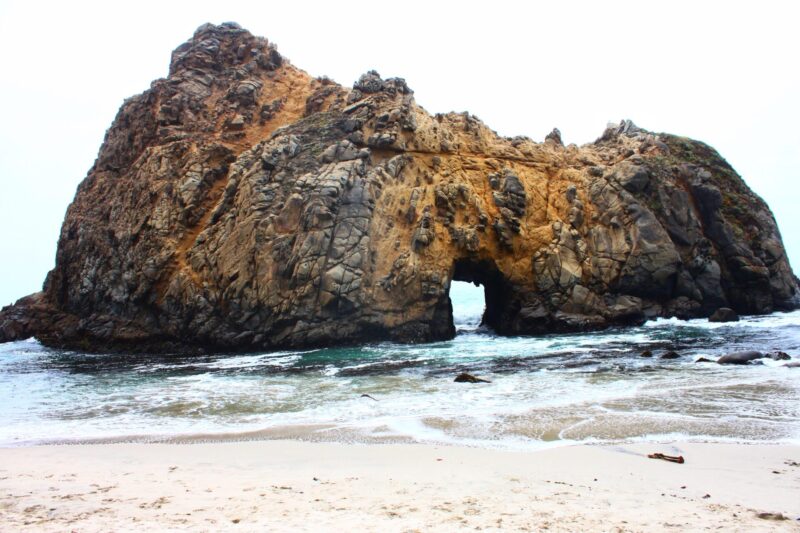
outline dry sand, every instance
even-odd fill
[[[513,452],[443,446],[407,445],[358,445],[280,441],[234,443],[69,445],[0,449],[0,531],[230,530],[235,531],[331,530],[362,531],[546,530],[553,531],[800,531],[800,446],[681,443],[589,446],[584,445],[529,452]],[[687,463],[680,465],[646,458],[646,453],[655,452],[684,456]],[[758,513],[773,513],[773,518],[759,518]]]

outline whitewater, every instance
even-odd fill
[[[678,440],[800,443],[800,368],[786,367],[787,361],[760,360],[754,365],[730,366],[695,361],[741,350],[782,351],[800,359],[800,311],[749,317],[735,323],[710,323],[706,320],[659,319],[634,328],[529,337],[501,337],[480,326],[483,291],[468,284],[454,283],[451,291],[458,334],[451,341],[412,345],[381,343],[352,347],[256,354],[172,355],[103,355],[48,349],[33,339],[0,345],[0,446],[46,443],[112,442],[193,442],[223,440],[280,439],[349,442],[422,442],[513,449],[527,449],[579,443]],[[454,383],[454,376],[464,371],[491,381],[479,384]],[[678,359],[661,359],[668,350],[678,352]]]

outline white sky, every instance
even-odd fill
[[[690,136],[712,144],[773,208],[794,266],[800,265],[800,128],[799,9],[794,2],[571,2],[552,0],[545,2],[368,2],[232,1],[41,2],[0,0],[0,306],[39,289],[48,270],[52,268],[59,229],[67,206],[95,158],[105,133],[124,98],[145,91],[152,80],[166,75],[171,51],[204,22],[236,21],[255,34],[267,37],[296,65],[314,75],[327,75],[346,86],[373,67],[383,75],[405,77],[419,102],[430,112],[471,111],[502,135],[527,135],[539,141],[555,126],[560,128],[565,142],[587,143],[599,136],[608,121],[629,118],[644,128]]]

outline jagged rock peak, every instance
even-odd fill
[[[656,316],[700,317],[725,307],[742,314],[797,308],[799,291],[771,211],[715,151],[701,142],[638,128],[630,120],[611,125],[594,144],[564,146],[557,128],[540,144],[526,137],[502,138],[470,113],[429,114],[417,105],[405,81],[369,71],[347,89],[326,78],[314,78],[285,61],[272,43],[233,24],[204,25],[172,54],[169,76],[124,102],[64,219],[54,267],[41,291],[0,312],[0,341],[36,336],[45,344],[92,350],[263,350],[383,340],[428,341],[454,336],[449,290],[452,280],[477,282],[486,288],[485,324],[504,335],[575,331],[638,323]]]
[[[209,70],[217,70],[239,66],[252,71],[253,66],[269,71],[281,66],[283,59],[274,44],[269,43],[267,39],[254,36],[235,22],[226,22],[219,25],[205,24],[198,28],[191,39],[173,51],[170,66],[170,77],[182,71],[194,69],[202,71]]]
[[[647,134],[651,133],[641,128],[640,128],[629,119],[622,119],[619,123],[611,122],[608,123],[603,133],[596,142],[608,141],[614,139],[615,139],[621,135],[634,136],[641,134]]]
[[[554,128],[545,138],[546,141],[550,141],[558,145],[563,146],[563,142],[561,137],[561,133],[558,128]]]
[[[363,94],[370,94],[385,91],[392,93],[407,94],[413,94],[413,92],[407,85],[403,78],[396,78],[382,79],[378,72],[374,70],[371,70],[361,76],[358,81],[354,84],[353,88]]]

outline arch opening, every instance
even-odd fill
[[[506,281],[493,262],[468,260],[460,260],[455,262],[449,296],[451,305],[451,321],[458,330],[470,331],[481,327],[485,327],[501,333],[504,329],[502,322],[504,313],[509,301],[509,290]],[[455,306],[452,297],[456,297]],[[464,322],[463,326],[458,322]],[[479,313],[480,319],[476,318]]]
[[[456,334],[474,331],[480,327],[485,309],[485,295],[484,288],[480,285],[462,281],[452,281],[449,294],[452,308],[453,320]]]

